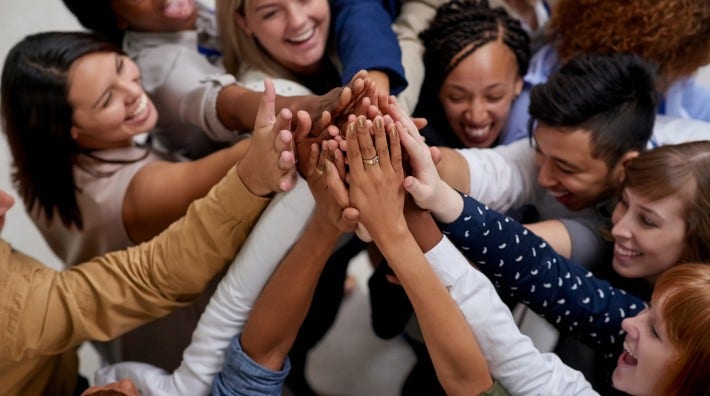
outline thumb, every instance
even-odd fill
[[[403,181],[403,187],[408,193],[412,195],[412,196],[418,204],[425,199],[425,193],[423,184],[413,176],[407,176]],[[428,209],[427,207],[423,209]]]

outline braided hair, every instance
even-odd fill
[[[451,0],[438,8],[435,17],[428,28],[421,32],[419,36],[425,46],[424,61],[426,73],[419,102],[415,112],[428,117],[430,124],[439,131],[449,130],[441,104],[437,99],[439,90],[445,79],[458,64],[469,55],[488,43],[500,40],[513,52],[517,63],[519,76],[524,76],[527,72],[530,55],[530,39],[518,20],[510,16],[502,7],[490,8],[487,0]]]

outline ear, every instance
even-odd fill
[[[522,91],[524,83],[523,79],[520,77],[518,77],[515,83],[514,89],[515,95],[515,97],[519,96]]]
[[[247,35],[252,35],[252,32],[246,19],[240,12],[235,10],[234,12],[233,10],[233,19],[234,23],[238,25],[241,30]]]
[[[640,154],[639,151],[633,150],[624,154],[611,171],[613,179],[619,183],[619,185],[624,181],[625,175],[625,171],[630,163],[630,161],[637,157]]]
[[[70,130],[70,134],[72,138],[72,139],[77,140],[79,136],[79,127],[73,125]]]

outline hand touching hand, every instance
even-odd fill
[[[308,171],[307,182],[316,202],[314,218],[327,228],[334,228],[333,232],[352,232],[355,228],[359,214],[357,210],[351,207],[347,190],[340,177],[344,172],[344,161],[343,154],[337,148],[337,144],[332,141],[324,141],[319,149],[318,144],[312,143],[307,167]]]
[[[282,109],[276,117],[275,112],[275,92],[272,82],[268,79],[264,82],[265,90],[260,103],[255,123],[251,145],[242,159],[237,165],[237,172],[247,188],[256,195],[266,195],[279,191],[288,191],[294,187],[296,181],[295,158],[293,142],[293,137],[290,130],[292,115],[288,109]]]
[[[401,184],[403,177],[401,150],[397,132],[391,128],[389,134],[385,132],[384,120],[380,117],[376,117],[374,121],[367,120],[364,116],[359,116],[356,123],[350,123],[347,128],[347,142],[350,173],[350,198],[352,205],[360,211],[360,220],[372,236],[376,243],[392,232],[401,231],[406,231],[406,224],[403,213],[404,191]],[[374,145],[371,134],[374,129]],[[388,136],[390,141],[388,145]]]
[[[442,221],[450,221],[455,219],[463,208],[463,203],[459,194],[450,187],[440,178],[432,157],[432,152],[421,136],[418,130],[410,118],[401,112],[395,99],[390,105],[391,116],[398,120],[395,124],[402,143],[408,156],[412,171],[412,175],[405,178],[402,185],[412,196],[416,204],[421,208],[431,210],[435,217]]]

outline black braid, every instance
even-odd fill
[[[487,43],[497,40],[502,33],[501,39],[513,52],[516,58],[520,76],[526,75],[530,57],[529,38],[518,20],[508,15],[502,7],[490,8],[487,0],[452,0],[438,8],[436,16],[429,28],[419,34],[426,48],[424,58],[427,76],[433,79],[433,83],[440,85],[451,70],[468,55]],[[455,56],[464,49],[468,50],[461,56]]]
[[[522,78],[527,72],[530,55],[529,37],[517,19],[509,15],[502,7],[490,8],[487,0],[453,0],[438,7],[436,16],[428,28],[419,35],[425,47],[424,59],[425,69],[425,77],[418,105],[414,113],[426,117],[434,128],[441,133],[450,129],[445,119],[441,105],[437,98],[439,90],[446,76],[464,59],[485,44],[501,39],[514,53],[518,67],[518,73]],[[465,50],[460,56],[456,55]]]

